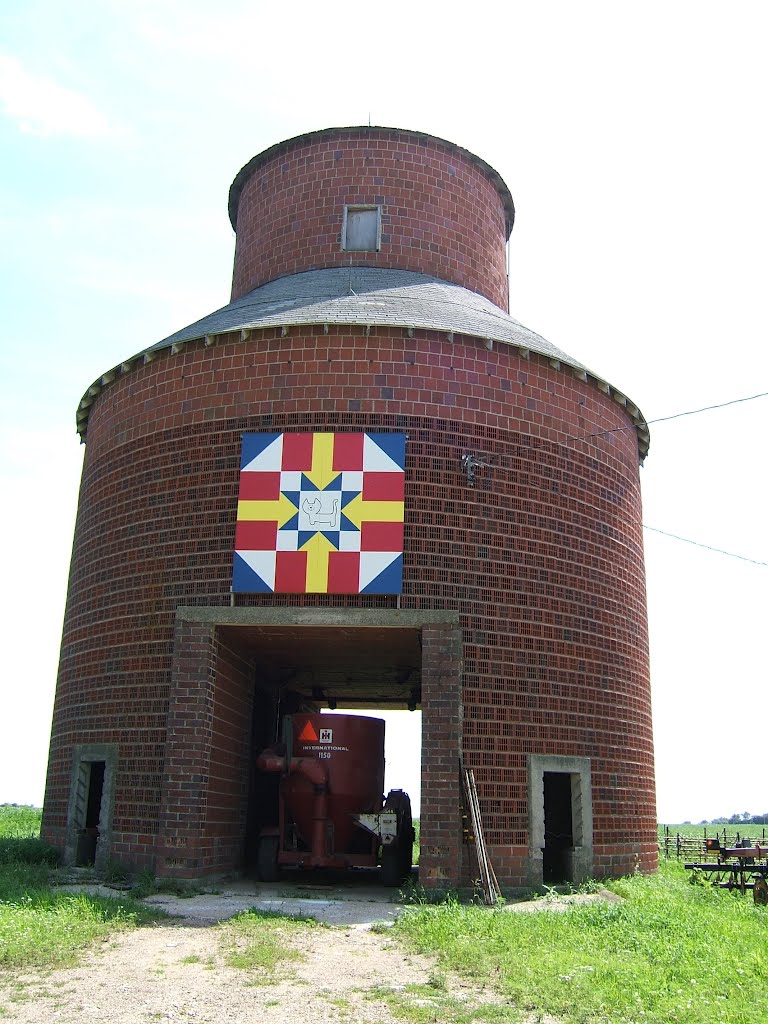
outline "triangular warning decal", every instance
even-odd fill
[[[319,738],[317,733],[310,719],[308,720],[299,734],[298,739],[302,743],[317,742]]]

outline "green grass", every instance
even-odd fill
[[[505,1001],[503,1017],[499,1005],[485,1007],[486,1019],[513,1021],[524,1014],[551,1014],[566,1024],[749,1024],[768,1019],[768,913],[750,900],[706,887],[692,886],[680,865],[670,862],[655,876],[633,876],[610,885],[624,900],[618,903],[575,904],[564,913],[517,913],[452,904],[408,910],[391,931],[420,952],[436,955],[441,969],[457,971],[479,985],[491,986]],[[404,998],[401,1016],[406,1016]]]
[[[417,1024],[481,1024],[508,1024],[519,1019],[507,1004],[493,1002],[479,1002],[451,996],[429,982],[425,984],[408,984],[400,991],[384,986],[378,986],[368,991],[367,997],[371,1000],[384,1002],[396,1018]]]
[[[130,891],[131,897],[135,899],[143,899],[152,895],[173,895],[183,899],[190,899],[195,896],[203,894],[215,894],[221,891],[216,888],[181,879],[163,878],[156,877],[150,869],[144,869],[135,880]],[[117,879],[127,876],[117,868],[114,873]]]
[[[0,838],[23,838],[39,836],[42,810],[28,806],[10,805],[0,805]]]
[[[40,810],[0,806],[0,972],[65,965],[76,961],[78,952],[116,930],[155,920],[165,915],[156,910],[144,907],[130,899],[102,898],[58,891],[50,885],[51,868],[55,861],[55,853],[39,840]]]
[[[279,979],[282,969],[290,963],[303,959],[303,954],[293,944],[292,940],[305,929],[321,927],[312,917],[293,917],[278,913],[253,909],[242,912],[220,925],[222,951],[227,965],[257,975],[259,984],[269,984]]]
[[[55,865],[58,859],[56,852],[39,839],[41,810],[29,807],[10,805],[0,805],[0,866],[19,862]]]
[[[71,894],[56,894],[47,889],[38,890],[27,887],[17,901],[0,903],[0,970],[36,967],[56,967],[76,962],[78,953],[96,940],[104,937],[119,929],[158,919],[162,915],[141,907],[132,901]]]

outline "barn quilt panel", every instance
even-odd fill
[[[400,433],[247,433],[243,437],[232,590],[238,592],[373,594],[399,594],[402,589],[405,457],[405,435]]]

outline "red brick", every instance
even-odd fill
[[[403,609],[458,611],[464,632],[462,651],[438,628],[423,631],[435,677],[422,680],[434,717],[443,716],[444,739],[424,737],[425,831],[440,837],[440,852],[424,851],[424,871],[435,877],[470,870],[457,815],[457,753],[473,768],[500,879],[523,883],[528,836],[526,754],[557,754],[591,758],[596,867],[610,873],[655,867],[655,812],[647,634],[637,440],[629,416],[612,398],[538,356],[498,344],[489,352],[478,339],[417,330],[411,339],[400,329],[309,326],[219,338],[211,348],[195,342],[117,377],[95,398],[90,415],[54,717],[44,821],[46,839],[64,845],[73,745],[86,742],[115,743],[120,749],[111,856],[187,877],[237,867],[245,835],[246,728],[250,707],[244,672],[208,627],[184,625],[184,651],[173,664],[175,607],[229,605],[241,434],[245,431],[404,431],[408,434]],[[340,264],[338,203],[371,201],[383,192],[385,215],[406,229],[410,242],[369,262],[431,272],[505,302],[503,205],[488,174],[459,151],[377,132],[312,150],[302,143],[262,164],[241,193],[234,294],[279,274]],[[275,594],[238,597],[238,603],[253,606],[394,608],[396,597]],[[450,162],[463,192],[453,198],[447,235],[425,180],[442,175]],[[337,167],[336,150],[347,152],[347,177],[327,211],[314,208]],[[489,463],[469,488],[460,460],[468,450]],[[417,229],[442,239],[437,251],[422,249]],[[295,227],[284,230],[289,191],[296,198]],[[195,839],[186,849],[167,845],[179,837]],[[398,187],[377,182],[398,171]],[[234,773],[244,786],[226,787]]]

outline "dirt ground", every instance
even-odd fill
[[[56,971],[44,977],[23,976],[23,1000],[9,1003],[8,993],[1,999],[10,1020],[24,1024],[81,1024],[85,1021],[107,1021],[111,1024],[234,1024],[281,1024],[341,1022],[387,1022],[393,1020],[381,999],[370,999],[366,992],[378,985],[394,987],[427,980],[432,965],[393,949],[384,937],[361,928],[312,929],[298,941],[306,958],[288,966],[274,983],[224,965],[217,931],[213,926],[173,923],[124,933],[87,956],[81,967]]]
[[[431,959],[405,952],[381,927],[370,928],[376,922],[391,921],[403,908],[379,893],[354,893],[354,898],[338,899],[336,892],[284,895],[277,890],[250,892],[242,888],[183,900],[163,895],[150,899],[175,916],[157,925],[117,934],[86,955],[78,967],[16,977],[13,984],[0,984],[0,1017],[16,1024],[82,1024],[91,1020],[113,1024],[301,1024],[396,1024],[383,992],[402,992],[411,984],[433,986],[437,975],[440,990],[432,1000],[429,988],[406,997],[435,1007],[435,1020],[440,1020],[440,1000],[450,997],[468,1008],[499,1000],[492,992],[473,989],[457,978],[443,976]],[[227,966],[216,922],[231,916],[248,905],[295,914],[310,914],[330,927],[299,930],[290,940],[303,954],[270,978]]]

